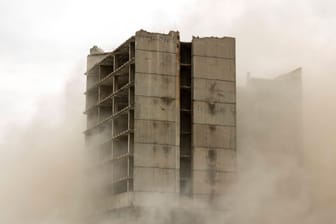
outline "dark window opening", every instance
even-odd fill
[[[128,136],[120,136],[120,137],[114,140],[113,143],[113,157],[116,158],[123,155],[128,153]]]
[[[190,134],[191,132],[191,114],[186,112],[181,112],[180,115],[180,130],[182,134]]]
[[[118,181],[122,179],[124,179],[128,177],[128,157],[122,157],[122,158],[114,160],[113,163],[113,181]]]
[[[115,136],[123,132],[128,130],[128,113],[122,113],[124,114],[120,114],[118,117],[114,119],[113,124],[114,129],[113,132],[114,136]]]
[[[190,179],[191,175],[191,158],[181,158],[180,171],[180,178],[183,179]]]
[[[180,153],[181,157],[191,156],[191,135],[186,135],[182,137],[180,143],[180,151],[181,149]]]
[[[181,58],[181,64],[191,64],[191,43],[181,43],[180,46],[181,47],[180,50],[181,56],[180,54]]]
[[[120,181],[113,184],[113,192],[114,194],[118,194],[122,193],[127,192],[127,180],[122,180],[124,181]]]
[[[191,112],[192,108],[192,96],[191,91],[192,81],[191,58],[191,43],[181,43],[180,46],[180,194],[190,196],[192,192],[192,163],[191,165],[192,157],[192,114]]]
[[[191,94],[190,89],[181,89],[180,92],[181,96],[180,94],[181,110],[190,110],[191,108]]]
[[[100,109],[100,121],[103,121],[110,117],[112,114],[112,106],[101,106]]]
[[[113,65],[100,65],[100,80],[104,79],[106,77],[111,73],[115,70],[114,69]]]
[[[128,94],[128,90],[127,89],[121,92],[116,96],[114,98],[114,113],[116,113],[127,107],[129,104],[128,100],[129,100]]]
[[[135,42],[130,42],[130,59],[131,59],[135,57]]]
[[[190,66],[186,67],[187,66],[182,66],[180,71],[181,77],[181,87],[190,87],[191,83],[191,68]]]
[[[118,90],[129,83],[129,75],[127,74],[121,74],[123,75],[119,75],[115,76],[115,90]]]
[[[101,101],[112,94],[113,92],[113,87],[111,86],[101,86],[99,87],[100,93],[100,101]]]
[[[129,58],[129,53],[127,52],[123,53],[122,53],[115,55],[115,64],[117,70],[120,66],[121,66],[127,62],[128,62]]]

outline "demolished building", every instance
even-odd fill
[[[203,38],[193,37],[191,42],[181,42],[178,32],[171,31],[167,34],[151,33],[140,30],[112,52],[104,52],[97,47],[92,48],[87,58],[86,87],[86,101],[87,129],[85,133],[87,150],[92,168],[91,176],[95,183],[94,192],[96,214],[104,213],[112,217],[135,216],[146,208],[150,209],[152,200],[159,195],[178,207],[183,207],[185,199],[194,204],[208,204],[219,210],[225,209],[219,202],[233,181],[236,169],[236,82],[235,59],[235,39],[230,37],[207,37]]]

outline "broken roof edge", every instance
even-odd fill
[[[97,62],[88,70],[83,74],[86,75],[90,74],[90,72],[94,70],[96,66],[100,65],[101,64],[107,59],[111,56],[115,56],[114,55],[119,53],[120,50],[126,47],[126,43],[127,44],[135,40],[135,38],[136,37],[132,36],[129,38],[121,44],[116,48],[113,50],[109,52],[105,52],[92,54],[87,55],[87,57],[94,56],[105,56],[102,59]],[[94,48],[96,46],[95,44]]]
[[[290,72],[283,73],[274,77],[270,78],[252,77],[249,73],[247,76],[247,82],[246,84],[250,82],[260,82],[258,83],[265,82],[271,82],[275,80],[290,80],[288,79],[294,80],[301,81],[302,75],[302,67],[298,67],[294,69],[289,71]]]
[[[98,53],[89,54],[88,56],[106,55],[114,54],[118,52],[121,49],[128,43],[134,41],[134,36],[132,36],[130,37],[116,48],[114,50],[106,52]],[[96,44],[94,47],[96,46],[97,48]]]
[[[196,36],[192,36],[192,40],[201,40],[212,39],[210,40],[217,39],[219,40],[224,39],[235,39],[233,40],[237,39],[235,37],[227,36],[218,37],[216,36],[208,36],[202,37]]]
[[[152,32],[147,31],[143,29],[139,29],[141,30],[136,31],[135,35],[148,36],[158,35],[163,36],[173,36],[171,37],[177,36],[179,39],[179,34],[180,34],[178,30],[174,31],[170,30],[168,33]]]
[[[281,74],[275,77],[274,80],[282,80],[290,78],[291,79],[295,78],[297,79],[301,79],[302,77],[302,67],[297,67],[297,68],[290,71],[286,73]]]
[[[151,36],[155,35],[168,36],[173,36],[177,35],[178,39],[180,39],[180,32],[177,30],[171,30],[167,33],[155,32],[150,32],[143,29],[141,29],[135,32],[137,33],[134,35]],[[202,39],[233,39],[235,40],[237,38],[230,36],[220,36],[222,37],[214,36],[206,36],[202,37],[196,36],[192,36],[191,40],[189,41],[182,40],[179,42],[184,43],[190,43],[192,40],[197,39],[195,40]]]
[[[112,51],[105,52],[96,46],[92,46],[102,51],[103,52],[97,52],[91,53],[86,57],[103,56],[99,61],[94,64],[91,68],[84,73],[86,75],[93,71],[95,67],[102,63],[111,56],[118,54],[121,50],[121,49],[125,48],[127,43],[134,41],[137,36],[148,37],[159,36],[163,36],[175,38],[176,40],[180,40],[180,33],[177,29],[176,31],[171,30],[167,33],[154,32],[150,32],[143,29],[139,29],[141,30],[136,31],[134,35],[129,38]],[[235,40],[235,38],[233,37],[228,36],[218,37],[212,36],[206,37],[192,36],[192,40],[190,41],[181,41],[181,43],[190,43],[195,40],[202,40],[207,39],[211,40],[216,39],[220,40],[223,39],[231,39]]]

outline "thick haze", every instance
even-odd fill
[[[285,170],[270,170],[266,176],[260,176],[260,170],[268,168],[263,166],[251,168],[252,176],[245,173],[238,188],[238,201],[245,203],[242,212],[249,211],[240,221],[254,220],[256,224],[268,223],[267,218],[259,219],[266,208],[281,223],[299,223],[303,216],[308,218],[304,223],[327,223],[335,219],[333,212],[336,208],[336,183],[334,176],[336,168],[335,136],[336,92],[336,65],[335,61],[336,43],[336,2],[329,0],[255,0],[218,0],[126,1],[90,1],[68,0],[51,1],[35,0],[0,0],[0,115],[2,119],[0,123],[0,223],[61,223],[73,222],[78,219],[82,196],[76,189],[83,183],[82,132],[85,126],[82,114],[84,107],[84,81],[85,61],[90,47],[96,45],[108,51],[113,49],[140,29],[156,32],[180,31],[182,40],[188,41],[193,36],[232,36],[236,38],[237,81],[239,85],[244,85],[248,71],[252,77],[273,77],[299,67],[303,67],[303,109],[306,171],[290,163]],[[292,195],[285,194],[282,202],[275,207],[269,206],[268,200],[275,201],[280,198],[271,190],[278,182],[280,171],[281,183],[295,179],[302,188],[297,199],[291,200]],[[284,218],[288,213],[283,208],[290,210],[292,215]],[[251,185],[251,177],[255,178]]]

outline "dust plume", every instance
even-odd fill
[[[65,87],[64,92],[61,96],[47,96],[40,100],[36,113],[31,123],[26,126],[18,124],[14,125],[7,131],[0,149],[1,156],[0,175],[0,223],[35,223],[79,223],[82,209],[85,205],[84,195],[82,191],[84,166],[83,157],[83,138],[82,133],[84,121],[82,114],[83,106],[83,81],[76,73],[76,77],[69,80]]]
[[[139,218],[138,223],[168,223],[178,220],[187,223],[194,216],[199,217],[194,223],[220,222],[225,223],[304,223],[311,224],[319,222],[332,223],[335,217],[333,212],[336,208],[336,195],[335,190],[336,182],[333,177],[336,157],[334,149],[335,142],[334,138],[335,128],[332,123],[336,108],[333,104],[335,94],[333,86],[334,80],[327,71],[320,71],[326,79],[322,81],[309,71],[304,70],[299,85],[294,85],[294,94],[297,89],[302,95],[295,96],[290,88],[291,82],[277,84],[273,79],[266,83],[266,89],[257,85],[253,90],[262,94],[249,99],[244,98],[244,89],[248,88],[248,84],[238,87],[238,170],[236,183],[227,193],[221,202],[229,205],[229,209],[223,213],[204,212],[200,202],[186,202],[183,206],[185,217],[174,216],[175,202],[164,200],[160,194],[146,200],[153,209],[145,216]],[[0,222],[5,223],[81,223],[86,219],[87,198],[83,191],[85,167],[82,130],[84,130],[84,120],[81,116],[83,108],[83,90],[84,84],[78,77],[67,84],[63,98],[50,97],[41,102],[38,112],[30,125],[26,127],[16,126],[7,132],[5,144],[1,145],[1,159]],[[265,117],[260,117],[252,106],[259,103]],[[297,139],[286,134],[302,135],[302,146],[298,146]],[[119,220],[113,220],[113,223],[126,223]],[[285,99],[288,104],[281,104],[281,99]],[[294,112],[299,106],[301,111]],[[131,224],[135,220],[128,220]]]
[[[226,0],[198,1],[185,4],[185,10],[171,17],[177,18],[174,25],[162,24],[162,15],[149,17],[156,27],[166,30],[177,29],[189,39],[192,35],[209,36],[222,36],[227,35],[236,37],[237,49],[237,80],[239,84],[237,92],[238,154],[237,180],[220,202],[229,207],[225,212],[213,213],[205,213],[201,202],[186,202],[183,206],[183,214],[198,218],[190,223],[216,223],[256,224],[301,223],[305,224],[326,223],[334,223],[336,219],[336,181],[334,175],[336,168],[336,128],[334,124],[336,111],[335,67],[334,58],[336,50],[336,41],[333,29],[336,21],[334,12],[335,2],[309,0],[305,1],[273,0],[268,1]],[[78,71],[75,76],[66,86],[62,96],[45,96],[37,107],[34,119],[29,125],[14,124],[7,130],[0,147],[0,223],[22,224],[83,223],[87,218],[88,201],[83,186],[86,186],[83,131],[86,127],[82,112],[84,108],[84,83]],[[100,8],[91,9],[91,4],[86,3],[89,10],[81,12],[81,18],[90,18],[90,25],[99,24],[99,32],[91,32],[74,35],[79,28],[73,29],[79,22],[75,19],[67,29],[63,30],[63,23],[51,36],[69,31],[76,37],[69,43],[86,42],[80,46],[80,51],[71,50],[75,54],[83,55],[82,47],[90,42],[82,37],[89,35],[109,41],[115,33],[105,33],[112,22],[124,31],[133,32],[134,27],[119,23],[121,16],[103,20],[100,14]],[[243,90],[249,86],[246,81],[246,72],[251,72],[251,78],[265,78],[271,80],[278,75],[288,72],[298,66],[302,66],[301,86],[299,87],[302,97],[294,97],[283,84],[275,85],[254,98],[244,100]],[[159,195],[145,200],[153,209],[147,215],[139,218],[139,223],[154,223],[179,221],[186,223],[191,220],[185,217],[174,217],[175,201],[167,201]],[[258,102],[262,102],[263,116],[254,109],[251,113],[251,108]],[[279,106],[279,93],[282,99],[289,99],[290,104]],[[297,140],[291,137],[298,135],[302,137],[302,145],[297,147]],[[302,110],[298,114],[292,111],[299,105]],[[133,23],[134,18],[127,16],[127,23]],[[126,223],[119,220],[112,220],[112,223]],[[90,16],[95,10],[99,16]],[[76,10],[80,3],[74,4]],[[70,17],[64,19],[67,24]],[[121,37],[124,32],[117,32]],[[258,86],[253,91],[260,91]],[[262,98],[268,96],[267,102]],[[141,11],[138,15],[147,14]],[[298,126],[302,129],[294,131]],[[105,7],[106,13],[110,7]],[[81,30],[87,30],[84,25]],[[69,15],[73,17],[71,9]]]

